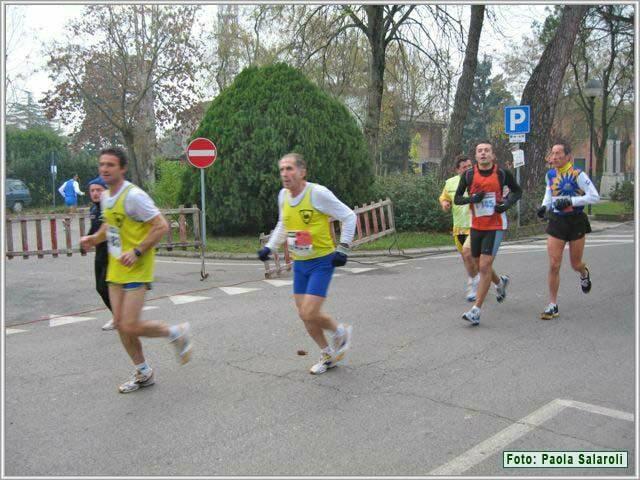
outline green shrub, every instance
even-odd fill
[[[372,190],[373,200],[384,199],[388,196],[393,202],[396,227],[398,231],[449,231],[452,227],[452,215],[442,211],[438,199],[442,191],[444,184],[437,179],[435,175],[420,176],[408,174],[393,175],[376,177]]]
[[[284,64],[277,64],[261,68],[251,67],[243,70],[229,87],[213,100],[194,136],[209,138],[216,144],[218,155],[217,162],[206,170],[207,230],[220,234],[255,233],[269,230],[275,226],[278,217],[277,194],[281,186],[277,162],[284,154],[291,152],[302,153],[307,163],[307,180],[325,185],[348,205],[370,201],[369,187],[372,180],[372,169],[363,135],[356,122],[345,106],[319,89],[298,71]],[[200,188],[199,173],[193,167],[186,174],[180,199],[185,203],[198,201]]]
[[[182,183],[185,172],[189,171],[189,166],[182,162],[174,160],[158,159],[156,162],[156,183],[149,189],[149,193],[159,208],[177,208],[180,203],[180,193],[182,189]]]
[[[613,191],[611,192],[610,197],[612,201],[617,201],[624,202],[626,207],[628,211],[633,211],[634,207],[634,198],[635,194],[634,185],[633,181],[625,180],[621,183],[617,182],[615,187]]]

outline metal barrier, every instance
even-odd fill
[[[369,203],[353,209],[356,216],[356,228],[352,248],[378,239],[391,234],[396,234],[393,206],[392,200],[387,199]],[[273,262],[269,261],[264,262],[265,270],[265,278],[271,278],[291,270],[292,262],[287,243],[283,242],[282,252],[272,251]],[[330,231],[335,246],[340,235],[340,221],[330,218]],[[266,245],[273,231],[268,234],[261,233],[259,239],[261,246]]]
[[[83,256],[87,254],[79,248],[79,238],[85,235],[90,225],[90,214],[86,212],[64,214],[6,215],[6,258],[11,259],[17,256],[22,256],[25,260],[34,255],[41,259],[48,254],[57,257],[60,253],[71,257],[73,253],[79,253]],[[168,233],[155,249],[165,249],[169,251],[178,248],[185,250],[190,247],[198,249],[203,253],[200,231],[200,210],[196,207],[180,208],[160,210],[170,225]],[[64,232],[63,242],[59,242],[58,235],[58,221],[61,221]],[[29,240],[35,238],[36,250],[30,249]],[[43,238],[50,237],[49,248],[45,249]],[[78,235],[74,242],[72,242],[73,235]],[[13,249],[19,244],[22,249]],[[14,236],[14,225],[18,227]],[[78,228],[75,230],[76,220]],[[59,245],[64,242],[64,246]]]

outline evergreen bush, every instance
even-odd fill
[[[450,212],[443,212],[438,200],[444,186],[434,173],[423,176],[408,174],[398,174],[376,177],[372,190],[374,200],[389,198],[393,201],[396,230],[401,231],[450,231],[452,227],[452,216]]]
[[[309,81],[302,73],[284,64],[276,64],[264,67],[250,67],[242,71],[230,86],[224,90],[213,100],[193,137],[207,137],[216,144],[218,155],[217,162],[206,170],[207,229],[212,232],[230,234],[267,232],[275,226],[278,217],[277,194],[281,187],[277,162],[284,154],[291,152],[301,153],[307,162],[307,180],[324,185],[335,193],[337,197],[350,206],[370,201],[369,187],[372,181],[372,169],[363,135],[354,118],[342,103],[331,97]],[[181,200],[184,204],[198,202],[200,195],[199,173],[193,167],[185,174]]]

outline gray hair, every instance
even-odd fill
[[[286,158],[292,158],[295,162],[297,168],[306,170],[307,166],[302,154],[292,152],[284,155],[280,160],[282,160]]]

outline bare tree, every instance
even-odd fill
[[[472,5],[470,24],[463,65],[463,69],[457,85],[453,110],[449,126],[443,159],[441,164],[440,173],[442,178],[446,177],[453,168],[455,156],[462,152],[463,128],[468,114],[474,79],[478,62],[477,60],[479,44],[483,24],[485,5]]]
[[[351,29],[359,31],[366,39],[369,48],[366,113],[364,123],[364,133],[368,144],[371,160],[377,158],[380,140],[380,125],[389,45],[397,43],[411,46],[429,59],[436,69],[442,72],[448,71],[448,59],[441,48],[441,44],[446,42],[439,42],[434,29],[430,29],[429,25],[438,25],[438,34],[447,37],[445,40],[457,39],[459,22],[451,16],[445,6],[433,5],[365,5],[355,7],[345,6],[304,6],[296,10],[298,28],[295,32],[290,50],[296,66],[302,66],[317,54],[322,54],[335,42],[342,38],[345,32]],[[325,24],[325,28],[318,27]]]
[[[86,7],[83,15],[68,26],[69,38],[65,44],[55,44],[48,52],[51,77],[55,82],[54,90],[48,91],[43,101],[50,117],[60,115],[67,124],[91,114],[101,118],[85,125],[109,124],[121,135],[131,157],[130,172],[134,183],[153,182],[155,178],[153,156],[156,150],[156,128],[161,125],[167,125],[174,121],[176,113],[192,105],[196,97],[195,75],[199,67],[200,44],[194,41],[192,30],[199,7],[186,5],[174,7],[155,5],[91,5]]]
[[[602,174],[607,139],[610,127],[614,123],[626,104],[633,103],[634,72],[633,25],[628,22],[633,15],[633,8],[625,5],[602,5],[591,9],[583,19],[570,62],[574,85],[577,92],[576,101],[588,118],[596,117],[599,121],[600,129],[594,131],[593,148],[596,160],[596,178]],[[591,104],[585,94],[584,89],[587,81],[592,78],[599,78],[602,83],[602,96],[598,106]],[[599,106],[599,112],[594,112]]]
[[[573,48],[580,23],[589,7],[584,5],[567,5],[563,7],[561,19],[551,40],[546,46],[532,75],[526,85],[522,95],[521,104],[531,106],[531,131],[523,149],[527,162],[523,170],[522,182],[525,189],[529,191],[533,190],[543,177],[546,170],[545,155],[551,140],[549,136],[552,126],[559,94],[561,90],[564,76]]]

